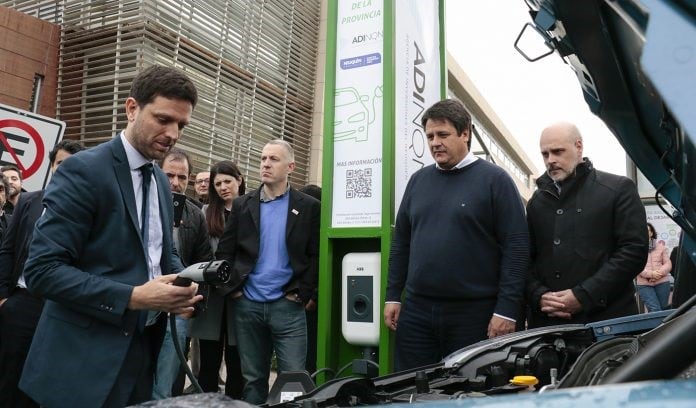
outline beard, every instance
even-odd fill
[[[569,171],[565,169],[558,167],[552,169],[548,169],[547,172],[548,175],[553,181],[558,182],[565,180],[573,175],[574,175],[575,171],[575,167],[574,167]],[[556,174],[552,174],[555,170]]]

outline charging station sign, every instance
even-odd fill
[[[26,111],[0,104],[0,166],[11,164],[19,168],[22,174],[22,187],[28,191],[35,191],[43,189],[48,182],[49,174],[49,164],[48,153],[62,138],[66,126],[64,122]]]

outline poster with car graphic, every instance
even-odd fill
[[[333,228],[381,227],[383,128],[383,60],[384,18],[383,1],[375,0],[338,0],[334,109],[334,162],[332,224]]]

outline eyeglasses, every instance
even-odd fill
[[[208,184],[210,183],[210,179],[208,178],[205,179],[195,180],[195,184],[198,185],[204,184]]]

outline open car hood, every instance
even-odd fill
[[[684,244],[693,258],[696,254],[696,154],[695,146],[696,130],[696,0],[526,0],[533,21],[526,28],[535,28],[545,39],[547,46],[554,49],[575,72],[589,108],[607,124],[632,160],[657,190],[676,210],[672,217],[682,228],[686,237]]]

